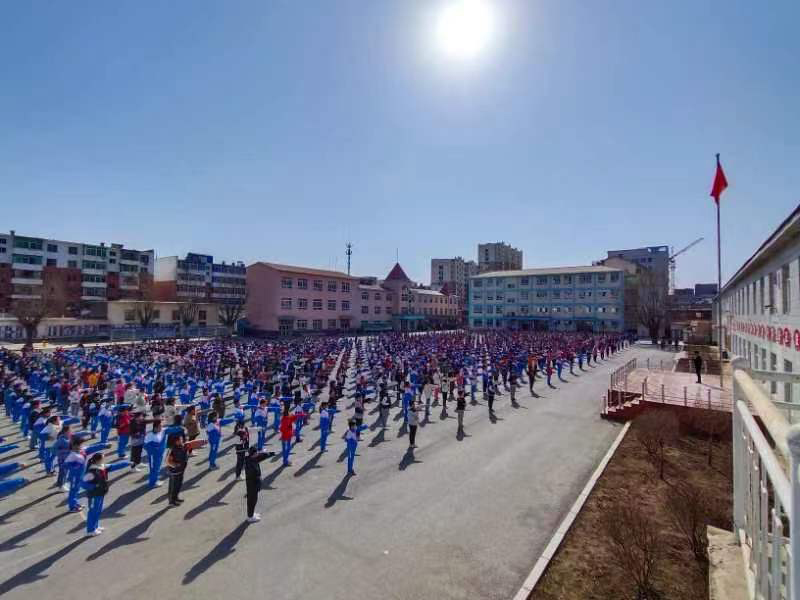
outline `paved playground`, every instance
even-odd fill
[[[359,449],[357,476],[345,478],[343,422],[337,424],[330,451],[321,455],[307,443],[298,446],[288,469],[269,461],[262,464],[266,484],[258,505],[264,519],[256,525],[244,524],[243,505],[244,483],[233,480],[233,440],[226,435],[218,471],[208,471],[203,452],[189,463],[181,508],[167,508],[165,488],[147,490],[145,473],[115,472],[103,515],[104,535],[85,538],[82,516],[65,511],[65,494],[57,492],[37,462],[21,473],[34,482],[0,502],[0,595],[8,599],[55,595],[64,599],[148,594],[161,598],[248,598],[259,594],[271,599],[432,598],[510,598],[516,592],[557,526],[618,432],[618,425],[599,419],[601,399],[608,386],[609,372],[633,357],[658,359],[669,355],[653,348],[634,347],[574,377],[568,374],[551,389],[537,381],[538,398],[531,398],[525,385],[518,392],[518,408],[511,407],[507,393],[495,401],[496,419],[489,418],[485,404],[468,405],[464,436],[457,439],[454,413],[443,419],[437,409],[417,435],[417,450],[411,455],[395,409],[390,429],[366,431]],[[272,437],[267,449],[279,449]],[[378,418],[373,411],[366,423]]]

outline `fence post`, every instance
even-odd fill
[[[649,372],[650,369],[650,359],[648,356],[647,361],[647,368]]]
[[[711,407],[711,389],[708,389],[708,395],[707,393],[708,399],[708,408],[710,411]]]
[[[796,425],[791,427],[787,435],[787,443],[791,454],[790,489],[790,551],[794,565],[790,565],[791,572],[790,576],[792,600],[800,600],[800,565],[797,558],[800,554],[800,524],[798,520],[800,516],[800,472],[800,426]]]
[[[685,408],[688,404],[688,401],[687,388],[685,385],[683,388],[684,402],[684,404]]]
[[[659,369],[662,371],[663,371],[663,359],[660,359],[659,363],[660,365]]]
[[[642,383],[642,401],[646,400],[645,399],[646,393],[646,380],[643,380]]]
[[[665,403],[665,388],[664,384],[661,384],[661,397],[662,403]]]

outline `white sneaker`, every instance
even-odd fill
[[[69,491],[69,489],[67,485],[63,485],[59,488],[58,488],[60,492],[64,492],[65,493]]]
[[[163,486],[163,481],[156,481],[155,483],[155,487],[159,487]]]
[[[260,521],[261,519],[259,515],[258,514],[254,514],[253,516],[247,519],[247,522],[250,523],[256,523]]]
[[[242,475],[240,475],[235,478],[237,479],[235,480],[240,481],[244,479]]]
[[[102,531],[98,529],[94,529],[96,530],[87,533],[86,535],[89,536],[97,536],[101,535]]]
[[[97,530],[101,532],[105,531],[105,528],[101,526],[99,526],[98,525]]]

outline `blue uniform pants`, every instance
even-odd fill
[[[89,506],[87,518],[87,533],[90,533],[96,530],[99,525],[101,512],[102,512],[104,496],[96,496],[89,499]]]
[[[209,467],[216,467],[216,460],[218,452],[219,446],[219,441],[215,442],[211,442],[209,445]]]
[[[148,465],[149,469],[148,486],[153,489],[156,485],[161,468],[162,456],[161,451],[156,453],[148,453]]]
[[[347,448],[347,463],[348,473],[354,473],[354,461],[355,461],[357,445],[356,444],[348,443]]]
[[[118,444],[117,453],[119,458],[123,458],[126,454],[127,445],[129,440],[129,435],[121,434],[118,437]]]
[[[282,440],[282,450],[283,464],[288,466],[289,457],[292,443],[291,440]]]

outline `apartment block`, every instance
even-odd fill
[[[91,244],[17,235],[13,230],[6,234],[0,234],[0,312],[9,311],[14,300],[39,299],[45,294],[50,303],[52,316],[78,316],[101,315],[105,310],[105,301],[125,299],[135,300],[144,298],[152,288],[155,254],[153,250],[142,251],[125,248],[122,244]]]
[[[562,331],[623,332],[625,323],[624,282],[624,271],[602,266],[579,266],[571,267],[546,268],[491,272],[478,275],[471,279],[469,305],[469,326],[475,328],[497,328],[545,331]]]
[[[221,304],[236,304],[243,303],[246,296],[246,283],[247,279],[246,268],[242,262],[232,263],[215,263],[212,255],[189,253],[183,258],[173,256],[160,258],[156,261],[154,291],[156,299],[160,301],[178,301],[213,302]]]
[[[479,272],[483,273],[496,271],[517,270],[522,270],[523,258],[522,251],[511,246],[503,242],[496,242],[492,243],[478,244],[478,264]]]

